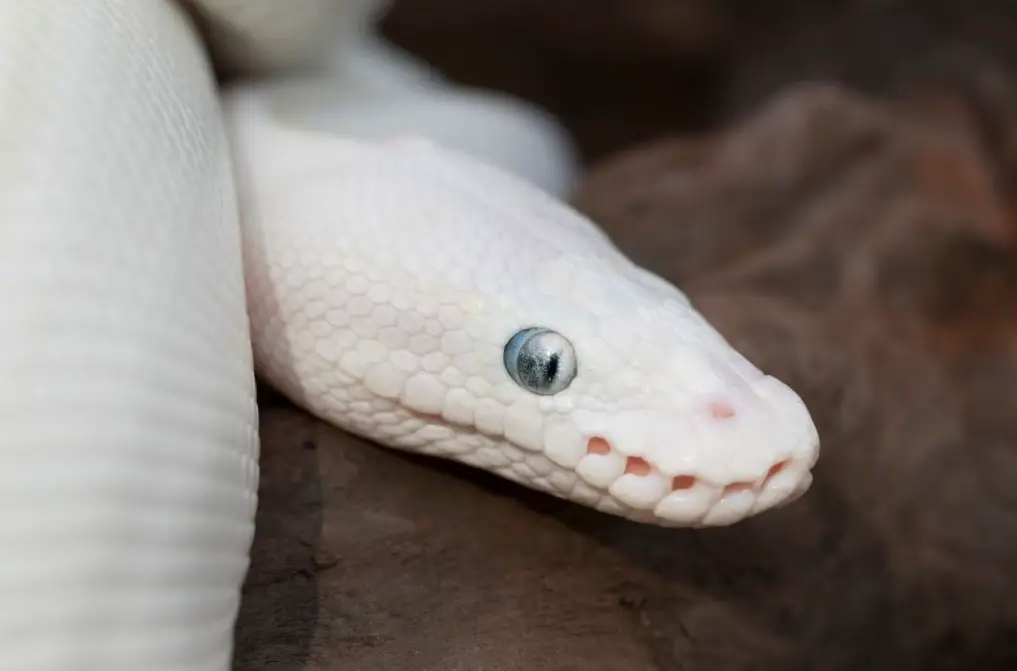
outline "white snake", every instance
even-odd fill
[[[588,506],[653,525],[726,525],[793,499],[808,488],[818,451],[816,430],[799,396],[737,354],[671,285],[630,263],[594,225],[561,203],[575,175],[562,133],[543,115],[522,104],[458,89],[372,38],[370,24],[382,7],[373,0],[202,0],[193,3],[218,63],[261,73],[220,93],[191,16],[166,0],[0,0],[0,502],[0,660],[11,671],[221,671],[229,666],[240,589],[248,564],[259,478],[254,369],[296,403],[331,423],[387,446],[455,459]],[[301,60],[332,49],[332,69],[314,71]]]

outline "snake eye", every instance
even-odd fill
[[[575,377],[577,372],[577,362],[574,348],[568,339],[556,332],[545,328],[532,327],[521,330],[513,335],[505,345],[503,359],[506,370],[515,382],[524,389],[539,395],[553,395],[566,389]]]

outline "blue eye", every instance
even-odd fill
[[[577,372],[577,362],[574,348],[568,339],[556,332],[545,328],[531,327],[519,331],[512,336],[505,345],[503,359],[506,370],[515,382],[521,387],[535,394],[542,395],[553,395],[566,389],[575,377]]]

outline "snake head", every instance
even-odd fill
[[[616,265],[610,273],[600,260],[559,258],[549,263],[547,275],[537,274],[525,304],[535,313],[529,326],[510,335],[503,352],[505,375],[519,390],[512,403],[532,409],[524,423],[506,422],[506,438],[534,450],[574,477],[550,476],[546,480],[560,493],[607,512],[666,526],[726,525],[793,500],[808,489],[819,446],[817,431],[801,398],[781,381],[760,371],[731,346],[676,289],[633,266]]]
[[[298,403],[331,422],[387,446],[452,459],[605,512],[658,526],[727,525],[794,499],[808,489],[820,442],[808,411],[796,392],[751,364],[704,319],[679,289],[633,263],[589,220],[564,203],[500,171],[426,142],[391,142],[342,151],[343,160],[302,174],[252,205],[246,254],[255,354],[260,372]]]
[[[498,320],[496,330],[504,340],[500,388],[508,406],[503,426],[505,439],[522,449],[518,456],[537,455],[553,463],[552,467],[509,467],[559,495],[619,516],[665,526],[727,525],[795,499],[808,489],[820,446],[816,429],[801,398],[781,381],[760,371],[722,337],[677,288],[614,253],[546,253],[527,276],[516,303],[503,311],[526,323],[516,329],[511,319]]]
[[[463,207],[463,232],[455,237],[472,240],[469,269],[475,307],[465,325],[473,349],[461,362],[483,360],[487,385],[474,383],[488,394],[464,414],[481,433],[499,438],[465,459],[522,483],[615,515],[662,526],[722,526],[795,500],[809,488],[819,451],[818,432],[802,399],[782,381],[761,371],[727,341],[676,286],[630,261],[594,223],[563,203],[477,165],[468,173],[463,163],[452,212]],[[482,189],[483,201],[474,201],[463,187],[469,182]]]

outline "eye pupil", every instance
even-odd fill
[[[506,370],[518,385],[533,393],[543,395],[553,395],[567,388],[575,377],[577,368],[575,352],[571,343],[559,333],[546,328],[532,327],[520,331],[513,335],[505,345],[504,354],[504,363]]]
[[[547,364],[546,373],[548,378],[553,381],[556,377],[558,372],[560,355],[558,352],[553,352],[550,357]]]

